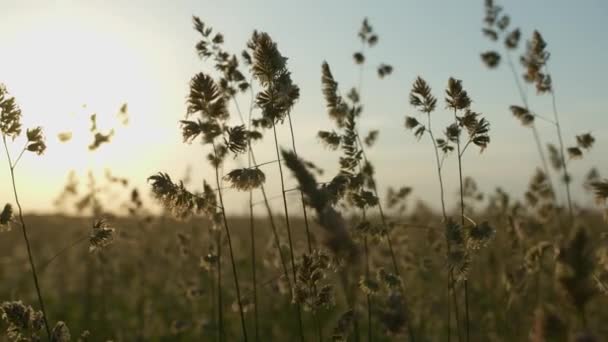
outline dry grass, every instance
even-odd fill
[[[56,205],[74,207],[79,216],[24,216],[15,181],[17,163],[29,152],[40,155],[46,150],[41,127],[29,129],[22,135],[20,108],[4,87],[0,88],[0,127],[13,183],[15,207],[8,202],[0,213],[0,313],[6,341],[152,341],[292,341],[598,341],[608,335],[606,301],[608,290],[608,250],[605,231],[606,220],[597,209],[579,207],[571,197],[571,161],[584,157],[596,140],[586,132],[564,142],[549,65],[548,44],[536,30],[522,50],[519,69],[511,60],[519,48],[522,31],[510,28],[510,18],[492,1],[487,0],[483,32],[492,41],[501,41],[502,50],[481,53],[484,64],[495,69],[506,59],[521,101],[509,107],[516,119],[533,132],[541,166],[530,165],[531,175],[525,194],[510,194],[498,187],[493,193],[481,193],[467,171],[470,148],[491,149],[490,122],[472,108],[474,94],[468,94],[463,81],[446,75],[445,99],[439,99],[421,75],[413,82],[409,96],[410,107],[419,113],[406,116],[405,127],[414,137],[403,136],[403,144],[430,142],[428,152],[435,157],[433,165],[423,165],[437,178],[439,213],[408,200],[413,187],[378,189],[373,161],[373,148],[381,131],[360,132],[360,120],[366,114],[362,100],[366,68],[381,37],[366,18],[356,35],[362,45],[353,55],[353,70],[360,72],[357,85],[349,88],[340,85],[326,62],[321,65],[321,90],[333,128],[318,132],[318,138],[336,157],[338,173],[321,183],[317,166],[298,154],[292,112],[300,96],[284,55],[268,33],[254,31],[240,55],[225,50],[224,36],[194,16],[193,25],[200,36],[195,53],[215,71],[195,74],[190,81],[186,115],[179,123],[184,143],[200,143],[213,176],[198,192],[189,183],[161,171],[147,179],[154,199],[165,208],[160,215],[152,215],[138,189],[130,188],[129,181],[108,173],[103,181],[89,173],[84,190],[73,173]],[[522,82],[533,84],[539,96],[550,95],[553,105],[551,119],[530,107]],[[586,178],[586,191],[605,209],[608,185],[595,170]],[[248,193],[248,216],[229,215],[233,204],[223,201],[227,189]],[[106,210],[102,195],[109,187],[129,194],[120,216]],[[99,132],[94,114],[91,118],[92,152],[111,142],[114,131]],[[270,139],[276,158],[263,164],[255,161],[256,141]],[[264,187],[269,181],[281,185],[281,211],[275,212]],[[547,158],[537,128],[541,123],[556,128]],[[458,175],[459,197],[453,202],[445,193],[446,174]],[[382,62],[375,67],[380,82],[394,72],[392,65]],[[266,216],[254,215],[254,193],[262,194]],[[436,114],[454,118],[446,128],[432,126]],[[10,155],[8,144],[24,142],[17,158]],[[287,193],[297,190],[297,212],[293,212]],[[283,145],[277,137],[280,129],[289,133],[290,142]],[[120,109],[121,122],[128,123],[127,105]],[[557,197],[555,184],[565,189],[566,200]],[[294,177],[299,186],[288,190],[286,180]],[[447,158],[457,159],[457,167],[448,168]],[[236,160],[246,160],[246,167],[233,168]],[[239,106],[246,98],[251,102],[245,112]],[[265,171],[272,167],[279,172],[270,178]]]

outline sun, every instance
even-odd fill
[[[105,169],[123,168],[121,176],[140,179],[143,172],[150,172],[141,165],[165,143],[163,139],[180,140],[174,136],[166,137],[157,133],[166,123],[167,117],[158,113],[178,113],[166,99],[176,95],[167,93],[169,70],[157,67],[162,63],[166,64],[168,49],[161,48],[163,44],[153,40],[154,34],[142,35],[141,30],[134,30],[130,23],[113,18],[113,14],[84,7],[56,5],[30,11],[25,9],[4,15],[0,27],[4,37],[0,48],[0,81],[16,99],[23,113],[23,128],[42,126],[48,148],[41,158],[23,158],[21,170],[23,179],[34,179],[29,188],[34,206],[49,208],[43,199],[53,198],[60,190],[69,172],[73,170],[84,177],[90,169],[103,175]],[[88,149],[94,140],[95,132],[91,132],[91,115],[95,115],[98,132],[105,135],[114,130],[111,142],[94,151]],[[130,117],[128,126],[123,124],[124,118],[119,114],[126,103]],[[17,140],[14,147],[15,151],[22,147]],[[0,180],[6,176],[0,172]]]
[[[128,35],[121,34],[120,26],[89,13],[73,13],[68,10],[57,9],[50,12],[38,13],[22,22],[15,21],[12,33],[0,48],[2,59],[0,70],[3,82],[17,99],[23,111],[23,122],[25,127],[36,125],[42,126],[47,137],[48,151],[48,160],[64,169],[80,171],[101,166],[108,162],[108,158],[121,159],[122,148],[113,148],[108,144],[106,153],[91,153],[88,147],[94,138],[91,132],[91,116],[95,113],[100,132],[107,132],[112,129],[132,135],[146,129],[141,126],[124,126],[117,115],[125,103],[139,111],[151,110],[150,97],[155,95],[154,82],[151,78],[150,66],[144,53]]]

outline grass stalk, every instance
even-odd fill
[[[427,113],[427,131],[432,142],[434,149],[438,177],[440,189],[440,199],[442,211],[442,215],[444,223],[447,223],[447,217],[444,194],[444,188],[442,174],[442,164],[441,160],[439,156],[439,149],[435,138],[432,129],[431,122],[430,113]],[[448,277],[447,290],[448,294],[447,299],[447,341],[449,342],[451,339],[451,316],[450,297],[452,278],[451,272],[448,272]],[[450,245],[446,235],[447,252],[449,256],[450,250]],[[457,317],[458,312],[456,312]],[[459,320],[456,318],[457,322]]]
[[[291,288],[291,281],[289,277],[289,273],[287,263],[283,254],[281,250],[280,243],[277,226],[274,217],[265,188],[263,184],[259,187],[263,197],[263,202],[266,209],[273,237],[281,263],[283,270],[284,275]],[[248,147],[252,165],[258,165],[256,159],[255,154],[250,141],[248,141]],[[242,124],[245,124],[245,121],[237,101],[234,95],[232,98],[234,102],[240,119]],[[252,105],[250,108],[250,118],[253,107],[253,91],[252,94]],[[279,164],[281,159],[278,159]]]
[[[74,247],[83,242],[88,240],[89,239],[89,235],[84,235],[73,241],[73,242],[66,246],[61,249],[39,266],[38,270],[41,275],[47,267],[55,260]]]
[[[379,195],[376,182],[372,174],[372,181],[371,183],[374,196],[379,199],[377,204],[383,228],[386,237],[392,264],[393,270],[396,276],[401,280],[401,276],[393,246],[389,232],[386,218]],[[415,342],[415,336],[410,318],[409,310],[406,309],[408,312],[406,320],[409,338],[411,342]],[[361,64],[359,68],[358,93],[360,97],[362,96],[364,68],[364,64]],[[369,163],[365,150],[364,145],[361,140],[359,132],[356,130],[356,138],[364,160],[367,163]],[[406,291],[402,282],[400,287],[402,298],[407,304]],[[362,43],[361,50],[364,54],[366,45]]]
[[[25,221],[23,215],[23,211],[19,199],[17,190],[14,170],[17,164],[13,164],[7,144],[5,135],[3,133],[2,138],[9,165],[13,192],[15,201],[18,208],[18,214],[21,226],[22,233],[26,246],[30,266],[32,270],[32,275],[35,287],[40,308],[43,314],[43,319],[44,325],[49,341],[51,340],[51,330],[49,324],[40,285],[29,238]]]
[[[266,209],[273,237],[274,241],[279,257],[283,271],[283,274],[290,288],[292,288],[291,281],[288,268],[287,263],[281,249],[280,240],[278,233],[278,230],[265,188],[263,184],[259,187],[263,197],[263,202]],[[250,165],[259,165],[256,160],[254,151],[250,140],[248,140],[248,152],[250,160]],[[236,108],[237,112],[242,124],[246,124],[244,118],[237,100],[233,94],[232,98]],[[249,121],[248,125],[250,128],[251,122],[251,118],[254,102],[253,90],[251,90],[251,104],[249,110]],[[301,321],[301,310],[298,308],[297,316],[300,323]],[[252,210],[254,204],[250,199],[250,210]],[[280,165],[281,160],[277,158],[277,161]],[[259,327],[256,330],[256,334]]]
[[[275,244],[283,270],[283,274],[290,288],[292,287],[288,269],[287,262],[282,252],[276,223],[274,217],[264,185],[263,184],[259,187],[263,197],[263,202],[266,209],[273,237]],[[260,166],[258,165],[256,160],[254,151],[251,144],[251,140],[248,138],[248,150],[249,166],[254,165]],[[235,105],[236,110],[242,124],[245,125],[245,120],[237,100],[233,94],[232,99]],[[251,116],[253,111],[254,101],[254,94],[252,89],[250,86],[251,102],[249,110],[248,127],[251,128]],[[250,215],[252,215],[253,203],[250,190]],[[301,310],[298,308],[297,316],[299,321],[301,322]],[[255,311],[256,321],[259,321],[257,310],[257,303],[253,303],[256,305]],[[259,323],[256,323],[256,334],[259,334]],[[254,301],[257,301],[257,295],[254,293]],[[276,162],[280,165],[281,161],[279,157]],[[254,284],[254,292],[256,291],[256,284]]]
[[[236,291],[242,330],[243,338],[244,342],[248,340],[247,335],[247,331],[241,295],[239,282],[232,241],[228,224],[225,209],[221,187],[219,172],[219,168],[216,164],[215,169],[215,174],[216,182],[218,189],[218,196],[220,204],[221,210],[221,214],[228,244],[233,276],[235,284]],[[218,153],[214,142],[213,145],[214,155],[217,160]]]
[[[460,312],[458,298],[456,295],[455,282],[453,281],[454,277],[452,272],[450,270],[450,275],[452,280],[451,283],[453,284],[452,287],[452,291],[451,291],[455,315],[454,315],[457,331],[458,342],[462,341],[461,322],[460,323],[459,312]]]
[[[367,293],[367,300],[368,332],[368,341],[371,342],[372,340],[372,303],[371,296]],[[367,236],[364,236],[364,243],[365,265],[365,275],[366,279],[370,279],[370,265],[369,254],[368,241]],[[365,218],[365,213],[364,216]]]
[[[249,216],[250,222],[249,222],[251,246],[252,270],[253,294],[254,316],[255,341],[259,341],[259,316],[257,292],[257,276],[256,267],[257,263],[256,252],[254,219],[253,204],[253,190],[249,189]],[[252,153],[251,139],[247,139],[248,157],[248,168],[252,167]],[[253,94],[252,96],[247,125],[249,131],[251,130],[253,105]],[[233,95],[232,97],[240,117],[243,125],[245,124],[238,103]]]
[[[394,250],[391,237],[388,229],[388,225],[381,201],[379,200],[377,205],[379,212],[381,220],[382,225],[385,232],[385,236],[386,238],[392,265],[395,275],[401,279],[401,276],[397,261],[396,254]],[[409,338],[411,342],[415,342],[415,336],[413,328],[411,322],[409,313],[406,318],[407,320],[407,325]],[[367,164],[369,162],[366,154],[364,146],[361,140],[360,136],[357,131],[357,137],[358,143],[364,160]],[[374,196],[380,199],[379,194],[376,183],[375,179],[372,179],[372,189]],[[403,300],[407,302],[406,294],[405,289],[403,284],[401,282],[401,293]]]
[[[566,190],[568,207],[569,213],[569,222],[572,223],[574,219],[573,212],[573,208],[571,196],[570,184],[571,182],[565,158],[565,152],[562,134],[562,132],[557,109],[555,91],[553,86],[551,86],[550,95],[551,93],[552,108],[552,112],[553,112],[556,131],[560,147],[560,159],[562,166],[564,170],[564,181]],[[549,73],[548,67],[546,65],[547,73]]]
[[[307,241],[307,245],[309,254],[312,254],[312,239],[311,235],[310,228],[306,206],[303,192],[299,188],[300,198],[301,202],[306,235]],[[289,112],[287,114],[292,144],[292,148],[295,155],[297,158],[297,153],[295,141],[295,136],[291,116]],[[322,341],[322,330],[317,311],[313,311],[312,315],[314,316],[315,324],[317,330],[317,334],[319,337],[319,341]],[[279,158],[278,162],[279,164],[282,162]],[[316,291],[316,285],[315,287],[315,293]]]
[[[218,322],[218,340],[221,342],[223,341],[225,336],[224,323],[223,305],[222,282],[222,270],[221,265],[222,245],[221,241],[222,239],[221,235],[221,231],[217,231],[216,235],[217,255],[217,290]]]
[[[249,212],[250,220],[249,224],[250,228],[251,252],[252,262],[252,271],[253,293],[254,317],[255,337],[255,341],[259,341],[259,314],[258,310],[257,289],[256,259],[255,233],[254,228],[253,201],[253,193],[250,189],[249,194]]]
[[[447,283],[447,320],[448,324],[447,329],[447,341],[450,342],[451,340],[451,319],[450,298],[450,294],[451,278],[448,272]]]
[[[371,342],[372,340],[372,335],[373,331],[372,326],[372,301],[371,297],[369,293],[366,294],[367,314],[367,319],[368,341]],[[370,263],[369,252],[368,239],[366,234],[364,233],[363,239],[364,245],[365,271],[365,278],[367,282],[370,278]],[[367,220],[366,216],[366,212],[365,208],[361,209],[363,223]],[[359,140],[357,135],[357,142],[361,151],[362,149],[362,145]],[[362,172],[362,167],[360,161],[358,161],[359,172]]]
[[[460,132],[456,141],[457,146],[457,150],[459,177],[459,193],[460,197],[461,229],[464,229],[465,221],[465,212],[464,193],[463,184],[462,161],[462,157],[460,139]],[[466,341],[469,342],[470,334],[469,308],[468,297],[468,279],[464,279],[464,284],[465,308],[465,321],[466,337]],[[455,124],[458,124],[457,111],[458,110],[454,109],[454,114]]]
[[[535,122],[531,122],[530,124],[539,156],[541,160],[543,171],[547,176],[549,181],[549,184],[555,196],[555,188],[553,184],[552,179],[550,175],[547,161],[542,144],[541,138]],[[513,62],[509,51],[505,50],[505,55],[507,59],[507,63],[511,72],[519,94],[521,100],[526,110],[530,111],[528,99],[521,83]]]
[[[371,299],[368,293],[366,296],[367,305],[368,323],[368,341],[372,341],[372,304]],[[364,242],[365,264],[365,274],[366,280],[369,279],[369,254],[367,236],[364,236]],[[361,63],[359,69],[359,76],[357,92],[361,98],[363,83],[364,65],[365,64]],[[362,155],[364,154],[363,149],[363,145],[360,140],[358,132],[356,130],[356,136],[358,145],[360,150],[362,151]],[[361,52],[363,55],[365,52],[365,42],[362,41]],[[365,221],[365,211],[363,208],[363,218]],[[360,161],[359,163],[359,168],[361,169]],[[367,162],[367,158],[363,159]],[[378,193],[375,193],[376,198]]]
[[[283,171],[281,162],[279,162],[278,167],[280,176],[282,195],[284,207],[285,220],[289,246],[293,280],[295,283],[296,279],[296,269],[294,248],[293,243],[290,222],[289,218],[288,207],[285,188]],[[302,319],[301,307],[299,303],[296,303],[298,315],[298,319],[299,329],[301,341],[305,341],[304,334],[303,324]],[[277,158],[277,160],[281,160],[278,142],[276,127],[274,120],[272,124],[273,129],[273,133]]]
[[[466,279],[464,283],[465,304],[465,309],[466,329],[466,338],[467,342],[469,341],[470,337],[470,330],[469,303],[469,299],[468,282]]]
[[[348,275],[346,269],[342,269],[340,273],[339,272],[341,286],[344,293],[345,300],[348,308],[353,311],[353,320],[354,342],[360,342],[359,320],[358,315],[356,308],[356,292],[352,291],[348,281]]]
[[[303,191],[299,190],[302,208],[307,240],[308,250],[309,253],[312,253],[312,246],[310,229],[308,219],[307,211],[305,203]],[[292,144],[292,149],[297,158],[297,153],[295,141],[295,137],[290,113],[287,114]],[[279,158],[279,163],[281,162]]]

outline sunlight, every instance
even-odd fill
[[[453,1],[292,1],[130,0],[0,0],[0,341],[400,341],[593,341],[606,337],[608,282],[608,168],[605,105],[606,7],[564,0],[527,1],[477,0],[477,5]]]
[[[139,113],[152,111],[149,98],[157,98],[146,57],[137,47],[137,43],[127,36],[121,34],[119,25],[97,18],[57,10],[34,18],[36,26],[26,21],[0,50],[3,56],[2,79],[9,87],[9,91],[17,97],[24,113],[24,126],[42,125],[47,136],[48,152],[45,158],[54,171],[66,173],[70,168],[80,172],[90,168],[98,168],[108,164],[108,158],[115,162],[128,158],[129,149],[115,144],[104,145],[94,154],[87,149],[93,140],[93,135],[89,130],[91,125],[90,116],[96,112],[99,130],[104,133],[114,128],[117,135],[145,136],[146,124],[141,120],[135,125],[123,126],[117,114],[124,103]],[[71,134],[69,141],[60,142],[59,134],[65,140]]]

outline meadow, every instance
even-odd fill
[[[359,81],[352,88],[335,78],[327,61],[319,66],[319,90],[334,127],[319,129],[316,138],[334,158],[339,172],[330,176],[316,165],[313,156],[298,154],[297,119],[290,116],[300,97],[300,88],[293,82],[289,62],[301,56],[284,56],[270,33],[254,31],[242,51],[227,51],[222,32],[195,15],[192,24],[200,39],[192,43],[207,71],[191,75],[184,118],[175,124],[185,143],[199,146],[199,154],[190,158],[204,159],[213,177],[202,179],[197,174],[173,175],[158,167],[158,173],[149,175],[147,188],[133,188],[131,181],[107,171],[104,177],[69,175],[62,193],[57,195],[55,216],[29,214],[27,204],[19,201],[20,186],[27,187],[27,180],[19,180],[21,158],[35,158],[46,151],[44,127],[23,128],[19,99],[11,96],[10,84],[0,87],[0,127],[4,147],[3,164],[10,171],[13,193],[4,194],[0,219],[0,341],[533,341],[603,341],[608,334],[608,297],[608,183],[594,167],[583,180],[573,181],[570,169],[594,147],[596,138],[588,131],[572,136],[565,135],[549,69],[551,45],[538,30],[526,34],[511,25],[508,10],[486,0],[481,32],[497,49],[480,52],[480,71],[497,78],[492,69],[505,67],[513,75],[513,91],[519,100],[507,109],[532,137],[529,150],[538,155],[538,165],[528,165],[530,177],[520,181],[528,186],[524,194],[511,193],[497,184],[494,191],[481,193],[474,178],[467,176],[468,162],[483,163],[485,149],[492,149],[492,133],[501,129],[475,109],[475,94],[467,93],[466,81],[447,76],[444,84],[429,84],[421,74],[408,87],[408,107],[397,123],[403,131],[403,144],[415,144],[434,158],[431,165],[416,165],[436,181],[436,198],[432,204],[411,200],[417,184],[380,188],[377,183],[373,147],[383,132],[361,130],[360,117],[368,115],[361,96],[367,57],[382,40],[366,18],[352,37],[360,42],[360,49],[352,53],[352,68]],[[94,114],[90,118],[91,154],[111,143],[115,131],[101,131]],[[551,112],[536,112],[531,97],[544,97],[553,103]],[[394,73],[391,64],[371,65],[380,82]],[[571,193],[582,190],[596,205],[578,204]],[[273,160],[259,159],[261,142],[271,147]],[[447,192],[446,178],[458,180],[458,197]],[[226,192],[242,192],[244,204],[226,200]],[[436,124],[436,116],[449,117],[449,125]],[[268,192],[269,183],[280,186],[280,194]],[[235,207],[248,207],[248,213],[235,213]],[[126,104],[118,113],[128,121]],[[290,137],[288,142],[278,139],[279,134]],[[573,189],[582,181],[585,189]]]

